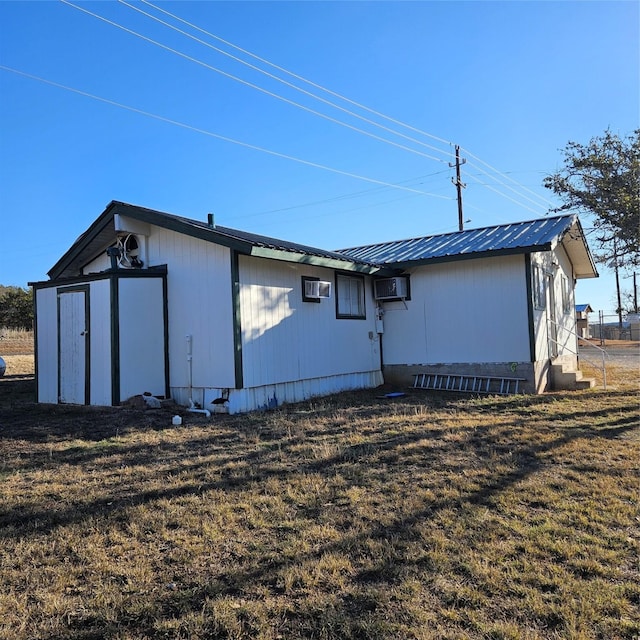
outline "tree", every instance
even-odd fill
[[[622,268],[640,264],[640,128],[623,139],[607,129],[603,136],[592,138],[587,145],[569,141],[563,152],[564,164],[562,169],[544,179],[544,186],[552,190],[564,203],[553,212],[572,209],[593,214],[599,261],[616,268]]]
[[[31,330],[33,327],[33,298],[32,291],[18,287],[10,287],[0,286],[0,327],[12,329],[20,329]]]

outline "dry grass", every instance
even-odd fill
[[[23,355],[33,355],[34,351],[34,336],[33,331],[29,331],[12,329],[0,328],[0,356],[7,361],[7,356]]]
[[[479,398],[417,394],[393,400],[380,400],[375,391],[346,394],[261,414],[206,419],[185,413],[183,427],[171,427],[171,412],[40,406],[29,402],[31,380],[0,380],[0,639],[287,639],[473,639],[638,638],[640,627],[638,374],[610,371],[617,390],[551,394],[535,397]]]

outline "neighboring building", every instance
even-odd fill
[[[521,390],[538,393],[550,387],[552,360],[576,367],[574,279],[598,276],[577,216],[562,216],[333,252],[273,239],[194,220],[113,201],[49,271],[50,281],[34,283],[36,312],[36,373],[38,402],[113,405],[144,392],[205,408],[221,402],[234,414],[349,389],[375,387],[385,381],[409,386],[414,374],[430,371],[523,378]]]
[[[589,304],[580,304],[575,306],[577,332],[580,337],[586,339],[591,338],[589,327],[589,321],[588,314],[593,312],[593,310]]]

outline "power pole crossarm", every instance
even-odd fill
[[[452,183],[456,186],[457,192],[458,214],[459,231],[463,231],[463,217],[462,194],[462,189],[467,186],[461,180],[461,170],[460,172],[461,165],[466,163],[466,159],[460,159],[460,149],[459,145],[455,145],[455,164],[449,163],[449,167],[456,167],[456,176],[454,180],[452,177]]]

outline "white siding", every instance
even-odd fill
[[[401,303],[385,303],[383,348],[385,364],[409,365],[414,364],[523,362],[530,361],[527,296],[524,256],[506,256],[424,266],[411,271],[411,300],[406,302],[407,308]]]
[[[37,373],[38,401],[44,403],[58,403],[58,349],[57,342],[58,338],[57,315],[57,291],[55,287],[36,289],[36,302],[37,314],[36,321],[37,343]]]
[[[89,263],[83,267],[82,271],[83,275],[95,274],[102,272],[111,268],[111,259],[107,256],[106,251]]]
[[[108,279],[90,282],[90,330],[89,334],[90,342],[89,362],[90,366],[90,404],[100,406],[111,405],[112,401],[111,372],[111,316],[110,283]]]
[[[193,361],[193,387],[233,388],[235,382],[230,249],[157,227],[153,227],[148,244],[150,265],[168,264],[167,284],[168,288],[167,299],[169,310],[169,355],[172,387],[186,387],[188,383],[188,373],[186,335],[192,336]]]
[[[282,404],[298,402],[315,397],[327,395],[355,389],[373,388],[383,384],[382,372],[379,370],[367,372],[346,374],[328,377],[295,381],[231,391],[227,408],[230,414],[273,408]],[[216,389],[215,393],[206,391],[204,395],[204,406],[209,409],[213,408],[211,401],[220,396]]]
[[[330,299],[324,299],[319,303],[302,301],[301,275],[315,277],[334,283],[334,270],[240,256],[242,348],[244,387],[252,387],[380,370],[380,357],[378,337],[375,332],[375,311],[371,295],[370,279],[365,278],[366,306],[366,319],[336,319],[335,288]]]
[[[163,308],[163,293],[162,280],[158,278],[124,278],[119,281],[120,328],[119,335],[120,378],[120,399],[125,400],[131,396],[148,392],[154,395],[165,395],[164,331]]]
[[[556,319],[559,327],[557,339],[559,344],[558,347],[561,355],[566,355],[570,357],[577,355],[578,349],[576,326],[575,303],[574,280],[573,272],[571,263],[562,246],[558,246],[555,251],[554,255],[559,267],[555,279],[556,295],[555,297],[557,305]],[[564,309],[563,302],[562,279],[567,283],[569,296],[567,307]]]
[[[566,356],[570,361],[574,361],[577,353],[577,338],[576,334],[574,277],[571,264],[562,247],[558,246],[553,252],[539,252],[532,255],[532,265],[538,265],[545,275],[545,304],[543,309],[534,309],[534,321],[536,345],[536,361],[547,360],[553,356],[553,350],[550,338],[554,333],[549,327],[553,318],[557,324],[557,329],[555,333],[557,341],[556,348],[558,356]],[[567,311],[563,307],[562,281],[564,277],[569,287],[569,303]],[[549,286],[553,286],[553,296],[549,290]],[[553,301],[554,309],[550,309]]]

